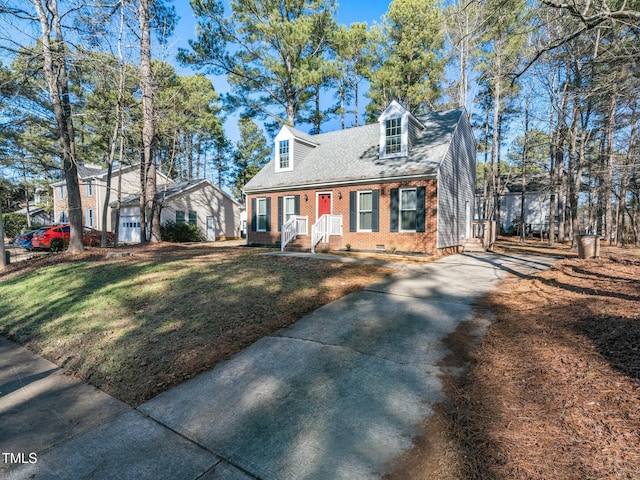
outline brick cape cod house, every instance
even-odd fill
[[[311,136],[284,125],[275,138],[273,159],[244,187],[249,222],[247,244],[286,246],[290,241],[305,249],[345,249],[420,252],[434,254],[447,250],[456,251],[470,235],[474,200],[476,143],[466,113],[460,109],[414,116],[394,100],[374,124]]]

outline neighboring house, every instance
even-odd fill
[[[160,209],[160,221],[163,225],[168,221],[179,223],[189,223],[198,227],[207,241],[233,239],[241,237],[241,213],[242,207],[231,197],[211,184],[207,179],[190,182],[175,182],[159,187],[157,196]],[[119,242],[140,242],[140,222],[139,195],[135,194],[124,198],[121,204],[119,233]],[[112,202],[111,207],[115,208],[116,204]],[[113,213],[115,223],[115,209]]]
[[[27,207],[22,208],[19,210],[12,213],[23,215],[25,216],[30,215],[30,225],[33,227],[48,225],[51,223],[51,214],[43,208],[39,207],[35,207],[31,206],[27,212]]]
[[[534,174],[525,179],[524,212],[525,234],[547,234],[549,230],[550,216],[550,193],[548,185],[548,178],[544,175]],[[522,197],[522,185],[521,178],[515,179],[503,179],[503,186],[500,198],[500,215],[503,233],[519,233],[518,226],[520,222]],[[556,231],[558,227],[558,207],[557,202],[554,222]]]
[[[39,187],[34,193],[33,199],[30,203],[28,207],[26,205],[22,208],[16,211],[12,212],[13,213],[30,217],[29,224],[34,227],[48,225],[52,223],[52,214],[40,205],[45,205],[49,204],[49,198],[47,195],[43,195],[44,190]]]
[[[107,169],[98,165],[86,164],[78,164],[78,172],[84,225],[98,229],[102,228],[103,207],[106,199],[107,185]],[[123,166],[121,170],[115,167],[112,173],[110,200],[112,202],[117,199],[118,184],[121,185],[121,198],[140,192],[140,164],[128,166]],[[54,209],[53,217],[54,223],[65,223],[69,221],[66,183],[63,180],[52,184]],[[159,187],[172,181],[166,176],[158,172],[157,177],[157,183]],[[113,217],[110,206],[107,215],[107,230],[113,231],[115,226],[112,221]]]
[[[244,188],[249,221],[247,242],[251,244],[284,245],[291,241],[313,251],[320,241],[324,248],[337,249],[383,250],[434,253],[445,250],[456,251],[470,234],[474,196],[476,144],[468,118],[463,109],[414,116],[394,100],[374,124],[312,136],[284,125],[275,139],[274,157]]]

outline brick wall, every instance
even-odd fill
[[[284,192],[249,195],[247,201],[248,222],[253,220],[252,199],[263,198],[271,198],[271,232],[255,232],[249,226],[248,239],[250,244],[275,245],[280,243],[280,233],[278,229],[278,196],[300,195],[300,215],[309,217],[309,236],[311,232],[311,226],[317,219],[318,193],[332,193],[332,213],[343,215],[343,235],[339,237],[331,237],[330,249],[345,249],[348,245],[355,250],[393,250],[404,252],[436,253],[437,203],[437,181],[433,179],[407,182],[396,182],[351,186],[346,186],[324,189],[306,189]],[[425,187],[425,232],[391,232],[391,188]],[[379,210],[379,232],[349,232],[350,191],[365,191],[380,189]]]
[[[97,181],[94,178],[93,183],[93,195],[87,195],[87,180],[80,180],[80,193],[82,209],[83,225],[89,225],[87,214],[87,209],[93,209],[94,215],[94,227],[99,229],[100,227],[98,220],[101,216],[102,212],[97,210],[102,207],[97,204],[97,198],[99,194],[98,190],[99,186]],[[58,195],[59,186],[55,186],[53,193],[55,199],[54,210],[54,222],[60,222],[60,213],[64,211],[67,217],[67,223],[69,217],[67,188],[65,184],[64,189],[64,198],[60,199]]]

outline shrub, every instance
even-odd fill
[[[4,223],[5,237],[12,238],[21,233],[25,229],[27,228],[28,224],[26,215],[19,214],[13,213],[2,214],[3,225]]]
[[[172,221],[166,221],[160,228],[161,238],[163,241],[180,243],[185,242],[196,242],[203,241],[204,238],[200,230],[197,226],[184,223],[176,223]]]

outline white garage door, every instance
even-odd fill
[[[121,216],[120,221],[119,232],[118,237],[119,242],[124,243],[140,243],[140,223],[139,216]]]

